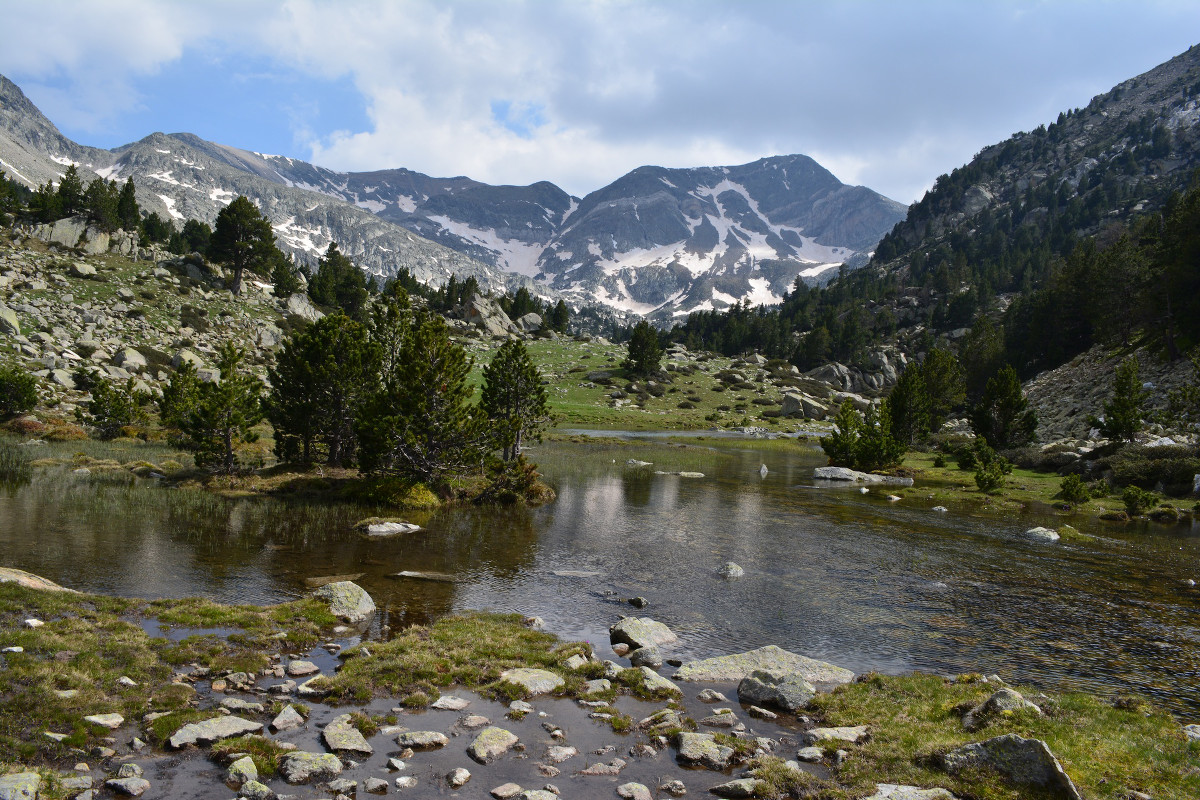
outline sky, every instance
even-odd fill
[[[157,132],[189,132],[224,144],[302,159],[337,170],[360,171],[403,167],[439,177],[463,175],[497,185],[548,180],[581,197],[643,164],[677,167],[741,164],[770,155],[804,153],[848,183],[865,185],[905,204],[919,199],[939,175],[965,163],[983,147],[1043,123],[1200,42],[1200,2],[1183,1],[967,0],[459,0],[0,0],[0,68],[70,139],[109,149]]]

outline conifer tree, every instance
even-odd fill
[[[88,184],[85,194],[85,204],[87,216],[92,223],[101,230],[108,233],[115,231],[120,225],[118,210],[119,196],[114,183],[108,182],[101,178],[96,178]]]
[[[964,403],[966,398],[963,371],[958,359],[949,351],[933,347],[921,364],[921,375],[925,384],[926,394],[929,400],[929,429],[933,434],[938,431],[953,411]]]
[[[352,319],[360,320],[364,318],[369,295],[367,288],[367,276],[351,260],[339,251],[336,242],[331,242],[319,263],[317,273],[309,283],[308,290],[309,297],[319,305],[340,309]]]
[[[80,213],[85,209],[84,200],[84,187],[75,165],[71,164],[67,168],[58,186],[57,193],[62,214],[68,216]]]
[[[635,326],[628,344],[628,356],[622,363],[622,367],[632,376],[649,378],[658,373],[663,353],[659,344],[657,331],[652,327],[648,321],[642,320]]]
[[[910,446],[928,438],[931,428],[931,399],[928,393],[924,368],[920,363],[912,362],[903,372],[888,396],[894,425],[894,433],[897,439]]]
[[[501,447],[504,461],[515,461],[520,457],[523,442],[526,437],[538,437],[542,428],[551,421],[545,390],[542,385],[542,376],[531,360],[523,343],[515,340],[509,340],[502,345],[484,371],[480,406],[491,421],[493,435]]]
[[[343,315],[337,314],[324,317],[286,340],[269,375],[272,388],[266,403],[267,414],[274,428],[276,453],[281,461],[311,463],[318,458],[331,466],[346,466],[355,463],[357,456],[357,440],[354,425],[366,397],[378,389],[380,355],[378,346],[370,341],[365,327]]]
[[[1033,440],[1038,423],[1036,413],[1028,407],[1028,401],[1021,389],[1019,378],[1011,365],[1005,365],[998,373],[988,380],[980,402],[970,411],[969,420],[975,434],[985,439],[991,447],[1000,450],[1022,446]]]
[[[1124,360],[1116,369],[1113,385],[1113,393],[1111,399],[1103,404],[1104,420],[1092,420],[1093,424],[1097,424],[1102,434],[1107,438],[1120,442],[1131,442],[1143,426],[1143,408],[1151,393],[1144,389],[1139,377],[1139,365],[1136,357],[1131,357]]]
[[[193,451],[197,466],[202,469],[219,474],[232,474],[239,469],[238,451],[242,445],[257,441],[257,436],[252,430],[263,418],[261,399],[263,386],[259,380],[241,368],[246,352],[227,341],[218,351],[219,382],[204,382],[200,384],[195,406],[183,421],[182,429],[189,438],[188,447]]]
[[[233,294],[240,294],[244,271],[248,269],[265,273],[273,263],[278,251],[270,223],[246,197],[240,196],[219,212],[207,254],[213,259],[230,267],[235,273],[230,289]]]
[[[140,210],[136,199],[135,188],[132,178],[128,178],[120,192],[117,205],[117,214],[119,227],[128,232],[134,232],[138,230],[140,221]]]
[[[568,308],[564,301],[560,299],[549,314],[548,328],[560,333],[566,333],[568,328],[570,313]]]

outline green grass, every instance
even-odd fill
[[[214,757],[223,758],[236,753],[244,753],[250,756],[257,770],[261,782],[277,776],[279,758],[288,751],[273,740],[260,735],[249,734],[221,740],[213,744],[211,751]]]

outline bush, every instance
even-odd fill
[[[1012,471],[1012,464],[1005,458],[997,453],[981,438],[976,440],[973,450],[973,459],[976,465],[974,479],[981,492],[990,493],[1003,488],[1006,478]]]
[[[1158,497],[1156,493],[1142,489],[1137,486],[1131,485],[1126,487],[1122,495],[1122,499],[1125,505],[1127,513],[1131,516],[1138,516],[1156,505],[1158,501]]]
[[[1194,475],[1200,474],[1200,450],[1192,446],[1143,447],[1126,446],[1104,460],[1104,465],[1113,472],[1113,481],[1119,486],[1137,486],[1144,489],[1153,489],[1161,484],[1163,491],[1170,495],[1181,495],[1190,494],[1193,484]]]
[[[1070,474],[1063,479],[1060,485],[1060,490],[1057,496],[1070,505],[1074,506],[1087,502],[1091,497],[1091,492],[1078,475]]]
[[[35,380],[32,376],[15,366],[7,365],[0,368],[0,415],[9,416],[26,412],[34,408],[38,400]]]

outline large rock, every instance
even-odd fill
[[[711,682],[739,682],[757,670],[794,675],[814,684],[846,684],[854,678],[854,673],[832,664],[789,652],[773,645],[741,653],[689,662],[682,665],[672,677],[676,681]]]
[[[869,734],[867,725],[859,726],[820,727],[801,732],[800,741],[805,746],[821,745],[832,742],[843,742],[849,744],[857,744],[866,740]]]
[[[49,580],[25,571],[8,567],[0,567],[0,583],[15,583],[23,587],[40,590],[77,593],[75,591],[59,585]]]
[[[443,747],[450,741],[444,734],[434,731],[410,731],[401,733],[396,738],[397,744],[402,748],[411,748],[415,750],[430,749]]]
[[[304,719],[292,705],[288,705],[277,715],[271,723],[271,728],[277,731],[283,731],[293,729],[301,726],[305,723]]]
[[[367,756],[373,755],[373,749],[360,732],[353,724],[353,717],[349,714],[343,714],[330,721],[325,728],[322,735],[326,745],[331,751],[338,752],[346,751]]]
[[[14,336],[21,336],[21,331],[18,318],[15,311],[4,304],[0,302],[0,332]]]
[[[37,800],[41,782],[41,776],[36,772],[21,772],[0,776],[0,800]]]
[[[740,682],[737,690],[739,700],[744,703],[772,706],[794,714],[806,706],[815,694],[815,688],[799,674],[793,673],[756,670]]]
[[[518,737],[507,730],[494,726],[490,726],[481,731],[467,748],[468,755],[474,760],[482,764],[490,764],[505,753],[518,741]]]
[[[1029,529],[1024,532],[1024,537],[1031,541],[1039,543],[1051,543],[1059,541],[1060,535],[1052,529],[1039,526]]]
[[[676,635],[664,624],[649,618],[629,617],[618,622],[610,628],[610,640],[613,644],[620,643],[628,644],[632,650],[652,646],[672,643],[678,640]]]
[[[70,248],[75,248],[87,230],[88,220],[86,216],[72,216],[55,221],[49,231],[48,241]]]
[[[1039,785],[1051,789],[1057,796],[1070,800],[1083,800],[1070,778],[1044,741],[1024,738],[1016,734],[1007,734],[981,742],[968,744],[942,755],[939,760],[943,769],[952,774],[971,768],[991,769],[1002,774],[1014,783]]]
[[[766,782],[755,778],[739,778],[710,788],[710,793],[722,798],[754,798],[767,787]]]
[[[882,485],[902,486],[907,487],[913,485],[913,479],[909,477],[902,477],[879,475],[852,470],[844,467],[827,466],[814,468],[814,479],[839,482],[846,482]]]
[[[502,336],[519,333],[520,330],[494,301],[484,296],[475,294],[466,303],[462,313],[463,318],[468,322],[477,326],[491,336]]]
[[[515,320],[516,327],[525,332],[534,332],[540,330],[543,324],[543,320],[541,316],[535,312],[531,312]]]
[[[313,591],[313,596],[327,603],[332,614],[353,625],[361,623],[369,619],[376,609],[375,603],[367,592],[353,582],[344,581],[327,584]]]
[[[636,667],[641,673],[643,677],[645,688],[651,692],[663,692],[674,693],[682,695],[682,690],[672,681],[660,675],[649,667],[644,666]]]
[[[679,732],[675,738],[675,745],[677,749],[677,760],[683,764],[704,766],[709,769],[720,771],[727,768],[734,754],[733,749],[718,744],[712,734],[706,734],[686,732]]]
[[[328,753],[316,753],[296,751],[285,755],[280,764],[280,772],[287,782],[293,784],[306,783],[314,779],[322,780],[336,777],[342,772],[343,766],[341,761],[336,755]]]
[[[204,745],[223,739],[261,731],[263,724],[233,716],[222,716],[200,722],[185,725],[169,738],[168,745],[171,749],[178,749],[190,745]]]
[[[981,704],[969,710],[963,717],[963,726],[970,731],[974,731],[986,726],[992,719],[1007,712],[1012,712],[1022,710],[1029,710],[1038,715],[1042,714],[1040,708],[1035,704],[1025,699],[1020,693],[1008,688],[1001,688]]]
[[[876,793],[864,800],[958,800],[955,796],[947,790],[942,788],[923,789],[918,787],[906,785],[878,784],[876,788]]]
[[[499,678],[503,681],[521,686],[532,695],[546,694],[556,690],[564,685],[564,679],[552,671],[533,668],[516,668],[502,672]]]
[[[147,360],[144,355],[134,348],[128,347],[120,350],[114,355],[112,360],[114,364],[122,367],[128,371],[134,371],[145,368],[148,364]]]
[[[227,782],[240,786],[247,783],[258,780],[259,774],[251,756],[243,756],[229,765],[227,773]]]
[[[139,797],[149,789],[151,784],[145,779],[141,777],[127,777],[121,778],[111,779],[105,782],[105,786],[118,794],[133,797]]]
[[[317,321],[325,315],[311,302],[306,294],[298,293],[294,293],[288,297],[285,306],[286,314],[299,316],[304,319],[310,322]]]

